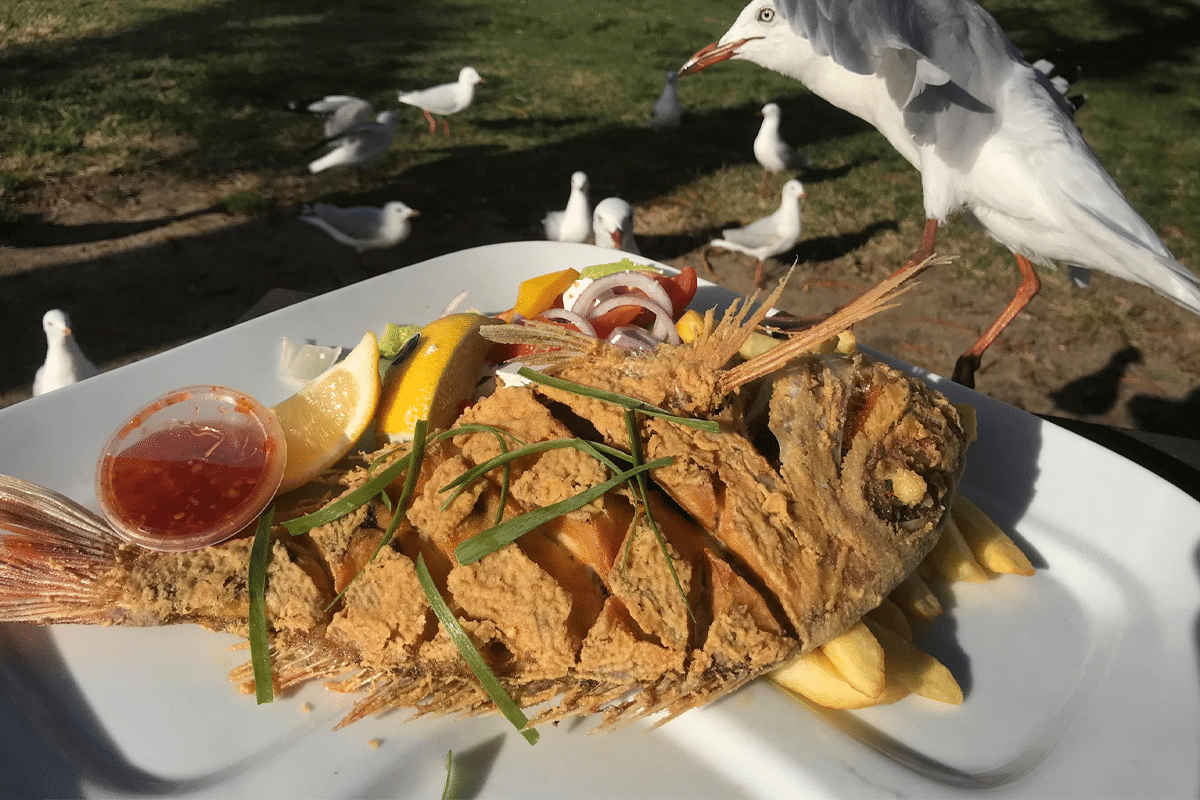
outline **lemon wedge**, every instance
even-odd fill
[[[374,333],[368,332],[347,356],[292,395],[272,408],[285,434],[287,453],[285,472],[279,492],[283,493],[307,483],[344,456],[370,425],[376,411],[381,391],[378,342]]]
[[[411,441],[417,420],[426,419],[431,430],[447,429],[473,397],[491,343],[478,334],[480,326],[501,323],[497,319],[476,313],[458,313],[439,318],[421,329],[417,346],[404,360],[392,366],[385,375],[380,403],[375,419],[375,434],[378,443]]]

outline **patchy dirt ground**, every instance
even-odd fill
[[[25,219],[0,245],[0,301],[9,354],[0,381],[0,407],[24,400],[46,349],[39,321],[45,309],[59,307],[70,311],[81,347],[103,368],[110,369],[233,324],[269,290],[279,288],[314,294],[444,253],[482,244],[540,237],[540,210],[512,202],[500,191],[479,191],[451,210],[436,197],[436,185],[420,176],[391,176],[382,188],[366,189],[353,201],[373,205],[397,195],[422,211],[409,242],[361,258],[295,218],[299,203],[320,189],[318,179],[296,175],[263,185],[251,178],[213,185],[160,177],[95,177],[28,190],[16,197]],[[1046,271],[1043,291],[991,349],[978,376],[977,389],[1023,409],[1200,439],[1200,319],[1148,290],[1097,273],[1087,289],[1076,289],[1055,272]],[[1005,303],[1017,282],[1016,266],[1005,280],[988,280],[957,264],[928,274],[900,307],[862,325],[858,332],[864,343],[944,375]],[[781,306],[796,314],[820,313],[848,300],[897,266],[860,240],[894,239],[894,248],[916,244],[921,220],[893,220],[857,237],[809,235],[785,261],[769,261],[768,278],[776,280],[794,259],[799,265]],[[741,293],[751,290],[752,266],[744,258],[702,248],[717,230],[678,201],[649,200],[637,204],[636,232],[644,254],[674,265],[691,264],[717,282]],[[232,217],[219,206],[220,198],[239,188],[253,188],[273,201],[273,211],[255,218]],[[955,224],[943,233],[939,251],[955,255],[978,247],[977,234]]]

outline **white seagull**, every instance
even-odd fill
[[[572,174],[570,193],[565,210],[548,212],[543,219],[543,223],[546,239],[554,241],[580,243],[585,242],[591,233],[592,214],[588,197],[588,177],[583,171],[577,171]]]
[[[328,95],[318,100],[310,102],[305,106],[306,110],[324,118],[324,134],[328,140],[345,132],[354,125],[373,121],[377,115],[371,103],[358,97],[347,95]],[[289,107],[295,107],[296,103],[290,103]]]
[[[597,204],[593,213],[593,233],[596,246],[621,250],[633,254],[640,254],[633,232],[633,207],[625,200],[615,197],[608,197]]]
[[[648,124],[653,128],[677,127],[681,124],[682,106],[678,95],[677,84],[678,75],[677,71],[671,70],[666,72],[664,85],[659,97],[654,104]]]
[[[765,194],[768,177],[790,169],[801,167],[810,167],[812,163],[806,154],[796,151],[780,137],[780,126],[781,110],[776,103],[767,103],[760,111],[763,121],[753,143],[753,150],[756,160],[765,170],[763,183],[759,191]]]
[[[65,311],[55,309],[46,312],[43,317],[42,324],[47,340],[47,355],[45,361],[36,372],[32,389],[33,396],[37,396],[98,374],[99,370],[94,363],[87,358],[73,336],[68,315]]]
[[[428,122],[430,134],[436,133],[436,126],[433,114],[448,115],[464,110],[472,103],[475,85],[485,81],[472,66],[465,66],[460,70],[457,82],[438,85],[427,89],[404,92],[398,92],[397,97],[400,102],[421,108]],[[442,121],[445,134],[449,135],[448,122],[444,117]]]
[[[316,173],[333,167],[361,164],[384,153],[390,147],[394,134],[397,117],[393,111],[380,112],[377,116],[371,103],[356,97],[345,95],[330,95],[307,105],[308,110],[326,116],[324,127],[325,139],[306,149],[306,153],[331,144],[335,146],[329,152],[309,163],[309,172]]]
[[[352,248],[360,255],[365,251],[391,247],[407,239],[411,231],[410,218],[420,213],[399,201],[390,201],[381,208],[365,206],[344,208],[322,203],[305,206],[299,219],[324,231],[335,240]]]
[[[1200,279],[1172,256],[1149,225],[1135,212],[1085,142],[1064,99],[1043,74],[1027,63],[990,14],[972,0],[858,0],[852,3],[823,0],[752,0],[720,40],[694,54],[679,71],[684,76],[729,58],[746,59],[802,81],[814,93],[873,124],[921,173],[926,221],[922,242],[909,261],[920,260],[933,253],[938,226],[960,209],[1014,253],[1023,278],[1014,297],[995,322],[957,361],[953,379],[970,386],[984,350],[1037,292],[1041,285],[1032,265],[1062,261],[1146,285],[1194,312],[1200,313]]]
[[[781,191],[781,204],[775,212],[744,227],[722,230],[723,238],[711,240],[710,246],[743,253],[757,259],[754,281],[756,288],[762,287],[766,259],[792,249],[800,240],[802,230],[800,202],[806,195],[800,180],[791,179],[785,183]]]

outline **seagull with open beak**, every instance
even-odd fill
[[[1041,285],[1033,265],[1058,261],[1108,273],[1151,288],[1193,312],[1200,313],[1200,278],[1170,254],[1156,233],[1131,206],[1090,149],[1072,118],[1072,109],[1043,72],[1026,62],[992,16],[973,0],[751,0],[721,40],[698,51],[679,70],[685,76],[731,58],[748,60],[799,80],[818,96],[872,124],[921,174],[926,221],[922,239],[908,263],[920,262],[933,253],[938,226],[959,211],[1013,252],[1023,278],[1011,302],[955,364],[953,379],[971,387],[985,350],[1037,293]]]

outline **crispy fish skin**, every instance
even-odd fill
[[[737,338],[731,326],[719,326],[707,340],[636,356],[597,343],[554,369],[563,378],[636,397],[678,413],[720,422],[716,434],[658,418],[638,417],[647,460],[669,455],[675,461],[651,475],[663,492],[650,498],[661,542],[628,488],[617,489],[470,565],[458,564],[453,548],[493,524],[498,510],[507,518],[565,498],[607,479],[607,471],[577,449],[560,450],[515,461],[503,510],[499,470],[488,473],[444,509],[448,480],[500,452],[492,433],[469,433],[429,444],[414,498],[391,543],[370,560],[392,514],[378,499],[345,518],[293,538],[275,530],[267,596],[275,681],[283,687],[315,678],[337,679],[329,687],[362,695],[340,726],[379,711],[408,707],[419,713],[484,713],[495,709],[428,607],[413,564],[423,554],[440,593],[511,695],[523,707],[541,706],[534,723],[580,714],[599,714],[610,728],[663,711],[664,720],[712,700],[847,629],[911,572],[936,541],[963,466],[966,437],[954,406],[923,384],[860,355],[803,357],[755,382],[730,389],[718,380]],[[79,508],[74,525],[46,521],[27,508],[0,517],[13,532],[0,542],[0,620],[150,625],[189,622],[244,635],[249,545],[243,538],[188,554],[153,553],[121,544],[102,521]],[[457,424],[488,424],[527,443],[583,435],[628,449],[624,412],[611,404],[560,389],[502,388],[465,411]],[[745,420],[757,394],[769,399],[765,425]],[[368,471],[360,466],[338,475],[346,492],[364,483]],[[5,480],[0,486],[5,508],[20,506],[22,489]],[[247,691],[254,686],[248,665],[231,676]]]

